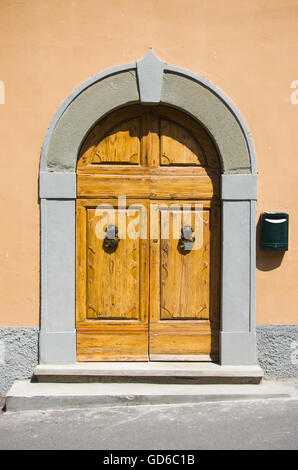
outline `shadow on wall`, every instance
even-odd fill
[[[265,251],[260,249],[260,222],[261,218],[260,217],[257,224],[256,237],[256,264],[257,268],[261,271],[269,271],[278,268],[281,264],[285,254],[285,251]]]

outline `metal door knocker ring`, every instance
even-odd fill
[[[118,229],[115,225],[111,224],[109,224],[106,229],[105,231],[106,233],[104,240],[104,245],[106,248],[115,249],[116,249],[119,243],[118,230]]]
[[[179,248],[184,250],[185,251],[191,251],[193,247],[195,240],[194,232],[191,226],[187,224],[186,226],[185,224],[181,230],[181,237],[179,241]]]

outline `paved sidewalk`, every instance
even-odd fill
[[[183,384],[135,383],[49,383],[45,382],[39,383],[33,383],[28,380],[17,380],[8,393],[6,400],[6,411],[45,410],[50,409],[54,410],[74,408],[80,409],[85,408],[98,408],[106,406],[164,405],[192,404],[205,402],[265,399],[288,398],[298,399],[298,387],[273,381],[263,381],[260,385],[250,384]]]
[[[298,449],[298,400],[283,398],[251,401],[231,402],[220,402],[180,405],[109,407],[99,409],[43,411],[8,412],[0,414],[0,449],[128,449],[154,449],[158,450],[201,449]]]

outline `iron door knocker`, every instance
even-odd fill
[[[106,233],[104,240],[104,245],[107,249],[108,248],[115,250],[119,244],[118,229],[115,225],[111,224],[109,224],[106,229],[105,231]]]
[[[179,241],[179,247],[185,251],[191,251],[193,247],[195,240],[194,232],[191,226],[187,224],[181,229],[181,237]]]

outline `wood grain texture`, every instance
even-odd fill
[[[136,105],[113,112],[94,127],[83,143],[77,166],[77,256],[76,279],[77,352],[79,361],[201,360],[218,360],[218,351],[220,280],[220,223],[219,186],[220,164],[216,149],[209,136],[201,126],[188,116],[164,106],[144,106]],[[115,223],[128,232],[130,227],[145,227],[149,237],[121,238],[117,250],[107,253],[98,234],[98,225],[103,230],[107,223]],[[185,220],[194,228],[197,246],[188,253],[182,252],[178,244],[184,219],[178,217],[179,210],[172,207],[182,208],[183,204],[188,206],[184,211]],[[103,215],[98,213],[98,204],[111,208]],[[118,207],[117,196],[126,196],[126,203]],[[164,233],[168,220],[170,232]],[[121,224],[125,213],[125,224]],[[127,208],[133,203],[133,210]]]
[[[208,199],[219,195],[219,181],[218,177],[210,177],[206,175],[187,176],[169,175],[162,174],[149,176],[145,174],[141,177],[137,175],[99,175],[78,175],[77,182],[77,190],[80,197],[88,197],[92,198],[117,196],[122,196],[149,199],[191,199]]]
[[[147,280],[149,276],[148,255],[148,242],[145,236],[147,232],[147,220],[144,202],[128,201],[129,206],[117,206],[115,200],[88,200],[79,199],[77,203],[77,292],[76,300],[77,312],[77,357],[79,361],[92,360],[105,360],[118,360],[119,356],[127,357],[148,357],[148,291]],[[113,251],[105,248],[103,241],[106,227],[111,223],[118,226],[120,239],[118,247]],[[142,235],[134,238],[136,233]]]
[[[201,151],[206,159],[205,166],[211,169],[216,169],[220,170],[220,160],[217,151],[213,142],[209,135],[201,125],[193,119],[187,115],[172,108],[164,106],[157,106],[155,111],[159,116],[160,119],[166,119],[180,126],[188,132],[199,145]]]
[[[178,249],[179,233],[184,222],[182,214],[162,207],[162,202],[155,207],[158,214],[158,231],[155,239],[151,240],[150,263],[150,333],[149,348],[151,361],[158,355],[206,355],[213,358],[218,356],[219,304],[219,288],[220,264],[217,247],[219,243],[219,231],[213,229],[212,234],[210,221],[213,217],[213,211],[218,211],[218,205],[202,201],[179,201],[181,205],[186,204],[184,211],[185,221],[193,227],[197,244],[191,251],[186,253]],[[195,213],[196,203],[198,207],[197,218]]]
[[[85,328],[78,328],[77,335],[77,361],[148,361],[148,329],[147,325],[132,325],[110,324],[107,323],[94,328],[85,324]]]
[[[165,119],[160,119],[160,163],[161,165],[206,166],[206,161],[203,152],[198,143],[192,135],[185,128]]]
[[[80,153],[77,165],[77,173],[97,173],[101,167],[107,164],[131,164],[136,165],[141,162],[142,115],[143,113],[141,106],[136,106],[123,109],[109,115],[99,123],[91,130],[83,143]]]
[[[97,146],[92,147],[92,153],[90,156],[91,164],[96,165],[107,163],[114,164],[112,163],[140,164],[140,119],[137,118],[126,122],[110,131],[110,133],[102,140],[101,140]]]
[[[80,153],[77,166],[77,174],[103,173],[108,166],[118,173],[129,171],[127,167],[132,167],[131,171],[137,173],[141,166],[141,171],[145,168],[157,168],[162,169],[163,166],[175,165],[185,169],[189,166],[197,167],[202,166],[209,170],[220,170],[220,163],[216,148],[207,132],[193,119],[177,110],[163,106],[146,106],[135,105],[115,111],[105,118],[93,128],[84,141]]]
[[[219,182],[218,178],[212,178],[208,176],[168,176],[160,175],[158,176],[151,176],[150,181],[150,199],[191,199],[207,199],[215,197],[219,194]]]
[[[180,211],[174,211],[162,210],[160,214],[161,218],[160,266],[161,272],[161,303],[160,320],[189,319],[209,319],[209,299],[210,251],[209,210],[196,211],[192,210],[184,210],[183,215],[186,219],[183,225],[182,215]],[[195,242],[191,251],[187,252],[178,248],[182,226],[187,223],[190,224],[193,229],[195,237]],[[169,233],[163,234],[163,226],[167,227],[169,225]]]
[[[156,325],[150,325],[150,337],[149,341],[150,347],[150,360],[162,360],[169,360],[169,356],[173,357],[171,360],[179,360],[179,356],[184,360],[192,361],[195,357],[197,361],[199,356],[205,356],[199,360],[217,360],[218,358],[218,329],[203,328],[199,321],[197,325],[192,322],[178,325],[166,325],[163,323]]]
[[[109,251],[104,248],[104,232],[108,223],[112,223],[118,227],[121,223],[121,215],[126,209],[122,209],[114,211],[114,208],[104,211],[102,216],[98,215],[99,209],[87,208],[87,215],[87,312],[86,317],[89,319],[139,319],[140,315],[139,282],[140,258],[140,239],[133,239],[126,237],[120,240],[118,247],[115,251]],[[125,229],[124,236],[131,222],[135,221],[139,221],[140,215],[139,210],[134,211],[128,210],[125,219]]]
[[[77,182],[77,188],[78,194],[82,197],[105,198],[123,196],[149,199],[148,198],[150,191],[150,177],[144,175],[143,177],[132,175],[104,175],[96,174],[94,175],[78,175]]]

